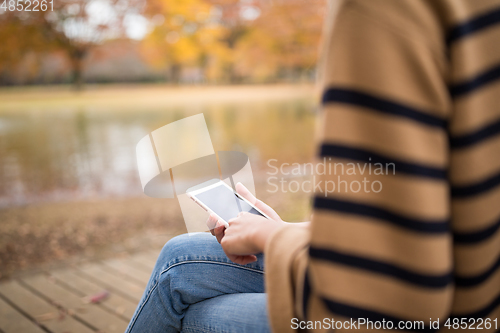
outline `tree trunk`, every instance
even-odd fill
[[[76,91],[82,91],[84,82],[83,75],[83,71],[84,67],[83,65],[84,59],[87,53],[87,49],[82,49],[76,48],[71,53],[71,58],[73,74],[72,82]]]
[[[172,64],[170,68],[170,79],[171,83],[176,84],[174,85],[180,84],[181,78],[181,66],[178,64]]]

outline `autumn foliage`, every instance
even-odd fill
[[[86,66],[91,59],[96,59],[96,49],[118,40],[130,43],[134,47],[121,49],[134,50],[157,78],[174,83],[228,83],[282,81],[297,81],[311,78],[316,62],[326,0],[128,0],[54,0],[54,11],[32,13],[0,10],[0,85],[18,74],[19,66],[34,77],[41,76],[40,59],[50,57],[66,64],[71,79],[78,87],[84,82]],[[127,23],[138,17],[147,25],[146,33],[139,39],[131,39],[127,33]]]
[[[197,68],[207,81],[222,81],[237,82],[246,80],[255,81],[273,80],[279,78],[297,79],[310,74],[316,63],[318,47],[321,31],[325,2],[316,0],[306,1],[289,0],[285,1],[255,0],[246,1],[230,0],[151,0],[148,4],[146,12],[155,25],[151,32],[144,40],[142,51],[146,58],[155,66],[169,68],[171,80],[177,80],[180,69]]]

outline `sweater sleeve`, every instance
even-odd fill
[[[350,322],[362,318],[373,321],[390,321],[395,329],[409,321],[420,321],[428,327],[430,320],[445,319],[449,313],[453,295],[452,252],[452,238],[449,229],[448,141],[446,128],[451,106],[446,83],[447,61],[442,28],[432,2],[388,0],[343,0],[331,7],[332,19],[325,34],[323,64],[320,71],[323,94],[318,162],[324,165],[323,171],[315,175],[321,191],[314,194],[313,218],[310,232],[291,227],[285,229],[271,237],[266,250],[266,278],[271,326],[274,332],[292,332],[293,317],[322,324],[314,331],[326,331],[337,326],[331,320]],[[344,325],[339,331],[353,329]]]
[[[307,261],[307,253],[309,238],[309,232],[306,228],[290,225],[280,230],[269,239],[266,245],[265,254],[265,261],[266,273],[265,277],[266,291],[268,294],[268,312],[270,316],[270,321],[273,332],[292,332],[291,325],[292,319],[297,317],[297,310],[295,304],[297,299],[302,299],[297,292],[302,294]]]

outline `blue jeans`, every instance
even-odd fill
[[[267,315],[266,295],[264,291],[264,272],[263,256],[258,254],[258,261],[243,266],[234,263],[229,260],[214,236],[208,233],[200,233],[193,235],[180,235],[168,241],[160,253],[144,294],[126,331],[130,333],[209,332],[270,332]]]

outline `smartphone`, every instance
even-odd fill
[[[216,215],[219,220],[227,227],[229,227],[227,221],[236,217],[241,212],[247,212],[269,218],[268,216],[244,198],[234,191],[232,188],[222,181],[219,181],[215,183],[199,189],[187,192],[188,196],[205,210]]]

